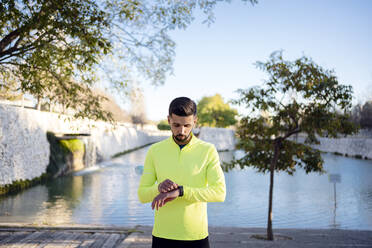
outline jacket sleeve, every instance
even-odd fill
[[[209,151],[208,155],[207,174],[207,186],[202,188],[190,187],[186,185],[183,185],[184,189],[184,195],[183,197],[187,200],[191,202],[224,202],[226,195],[226,190],[224,174],[220,165],[219,156],[217,151],[214,145]]]
[[[158,186],[155,168],[154,165],[152,156],[152,152],[151,146],[146,156],[143,173],[141,177],[139,186],[137,194],[140,201],[142,203],[152,202],[155,197],[159,194],[158,190]]]

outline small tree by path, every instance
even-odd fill
[[[232,125],[236,124],[235,116],[238,114],[236,109],[231,108],[229,104],[224,102],[223,98],[220,94],[216,94],[213,96],[205,96],[199,101],[197,106],[198,112],[198,122],[201,126],[220,127],[225,128]]]
[[[306,172],[323,172],[323,161],[320,151],[311,148],[309,144],[319,144],[318,137],[327,137],[336,138],[340,135],[353,134],[357,129],[349,120],[349,112],[351,107],[352,93],[351,86],[340,85],[333,71],[324,69],[305,56],[293,61],[287,61],[283,59],[282,52],[274,52],[266,62],[257,62],[256,66],[268,73],[269,76],[263,87],[254,87],[244,90],[239,88],[240,99],[232,101],[236,104],[244,105],[252,111],[249,115],[243,116],[237,129],[238,141],[237,148],[245,151],[245,156],[234,160],[224,166],[226,170],[232,169],[238,164],[242,169],[246,166],[252,166],[260,172],[270,172],[270,181],[267,232],[267,240],[273,240],[272,219],[274,176],[275,171],[284,171],[291,175],[295,172],[297,167],[303,168]],[[289,138],[294,135],[300,133],[306,135],[305,143],[297,143]]]

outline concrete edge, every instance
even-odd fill
[[[88,230],[86,231],[93,230],[109,231],[128,232],[130,233],[135,232],[139,232],[138,227],[141,227],[139,226],[115,226],[93,225],[74,224],[62,225],[42,225],[30,223],[0,223],[0,230],[3,229],[9,229],[18,230],[23,229],[38,230],[42,229],[43,230]]]

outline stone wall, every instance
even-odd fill
[[[372,159],[372,130],[361,130],[358,134],[351,136],[344,137],[336,139],[324,138],[318,138],[321,144],[317,145],[312,145],[312,147],[320,150],[326,152],[338,153],[349,156],[355,156],[367,159]],[[297,143],[298,142],[304,143],[305,137],[300,134],[297,138]]]
[[[47,112],[43,112],[30,109],[0,104],[0,186],[12,183],[17,180],[30,180],[36,178],[45,173],[49,163],[50,149],[46,134],[49,131],[62,134],[71,133],[88,133],[91,135],[85,145],[94,146],[94,153],[104,160],[110,159],[115,154],[148,144],[162,140],[170,135],[170,131],[161,131],[157,130],[156,126],[150,125],[140,126],[127,123],[117,124],[115,127],[108,123],[89,120],[76,120],[70,117]],[[353,156],[359,155],[364,158],[372,159],[372,131],[362,130],[358,135],[337,139],[320,138],[321,144],[313,147],[323,151],[330,152],[336,152]],[[234,131],[230,129],[202,127],[194,132],[199,134],[199,138],[215,145],[218,151],[234,150],[236,141]],[[303,143],[304,137],[298,136],[298,141]],[[95,160],[95,158],[89,158]]]
[[[354,156],[368,159],[372,159],[372,130],[361,129],[358,134],[341,138],[335,139],[323,138],[319,138],[320,145],[312,145],[312,147],[320,150],[325,152],[340,153],[344,155],[350,156]],[[208,142],[213,143],[216,147],[218,151],[232,150],[235,149],[236,139],[234,130],[221,128],[216,128],[202,127],[199,131],[199,138]],[[300,134],[297,138],[298,142],[304,142],[305,137]],[[296,139],[294,136],[293,139]]]
[[[222,128],[201,127],[200,129],[198,138],[205,141],[209,142],[215,145],[216,149],[219,151],[234,150],[236,142],[234,130],[223,128]]]
[[[39,176],[46,172],[49,161],[50,149],[46,134],[49,131],[62,134],[69,133],[90,133],[90,144],[94,144],[97,154],[103,159],[108,159],[115,154],[161,140],[168,136],[171,132],[163,131],[157,131],[156,127],[148,126],[141,127],[133,124],[120,124],[113,126],[108,123],[89,120],[76,120],[71,117],[24,108],[0,104],[0,185],[10,184],[17,180],[30,180]]]

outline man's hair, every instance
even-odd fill
[[[188,116],[192,115],[196,116],[197,112],[197,107],[194,101],[186,97],[177,97],[179,98],[175,98],[170,104],[169,109],[169,116],[171,116],[173,114],[180,116]]]

